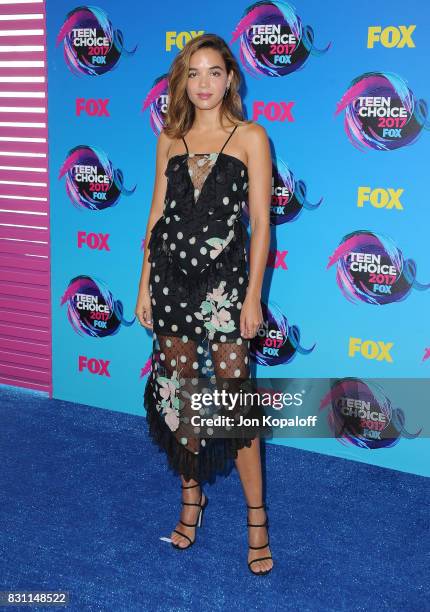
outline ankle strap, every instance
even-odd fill
[[[247,508],[250,509],[258,509],[265,508],[265,504],[263,504],[263,505],[255,507],[256,506],[251,506],[247,505]]]
[[[261,550],[269,546],[269,541],[267,541],[267,543],[265,545],[261,546],[250,546],[249,544],[249,548],[255,550]]]
[[[188,489],[198,487],[201,485],[198,483],[193,485],[187,486],[185,486],[181,485],[182,489]]]

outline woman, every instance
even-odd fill
[[[205,34],[190,41],[174,59],[169,75],[169,101],[165,126],[158,139],[154,193],[147,228],[145,253],[135,313],[142,326],[153,331],[152,371],[146,385],[144,400],[151,436],[166,453],[170,465],[181,478],[183,507],[179,521],[171,535],[172,546],[182,550],[193,545],[208,500],[201,488],[201,484],[226,468],[233,458],[238,469],[247,504],[249,549],[248,566],[252,573],[262,575],[270,572],[273,564],[268,538],[266,513],[263,500],[259,437],[255,435],[211,438],[211,429],[190,428],[190,420],[194,413],[188,401],[179,401],[178,395],[184,385],[190,393],[201,378],[241,383],[249,379],[249,344],[263,321],[260,299],[270,240],[269,216],[272,170],[269,142],[264,128],[244,119],[239,93],[240,75],[237,63],[224,39],[212,34]],[[239,217],[248,199],[251,230],[249,275],[247,269],[246,230]]]

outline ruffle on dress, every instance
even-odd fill
[[[213,482],[217,474],[222,475],[228,474],[240,449],[251,446],[252,438],[243,437],[227,438],[214,438],[206,441],[206,445],[202,447],[198,454],[194,454],[179,443],[167,425],[162,415],[158,412],[154,396],[153,379],[150,374],[145,388],[144,401],[146,408],[146,416],[150,437],[160,450],[166,453],[169,466],[176,475],[182,475],[187,480],[193,479],[199,482]]]
[[[169,286],[170,294],[184,299],[190,297],[194,302],[199,303],[203,300],[209,288],[213,286],[222,275],[226,278],[230,275],[247,277],[247,261],[246,244],[247,232],[241,220],[236,222],[232,229],[233,235],[228,243],[213,260],[208,261],[202,273],[186,274],[177,254],[172,252],[169,247],[169,239],[164,239],[162,235],[166,229],[161,224],[156,228],[154,227],[148,246],[150,252],[148,258],[149,263],[157,262],[157,270],[160,275],[165,286]]]

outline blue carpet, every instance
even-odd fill
[[[65,609],[80,611],[154,611],[273,610],[309,612],[402,611],[430,611],[428,583],[429,505],[429,480],[422,477],[329,456],[276,445],[265,446],[266,486],[274,569],[269,576],[255,577],[248,573],[244,503],[236,470],[205,489],[210,501],[196,544],[188,551],[177,551],[158,537],[169,535],[178,518],[180,493],[177,480],[166,468],[164,457],[148,438],[145,418],[47,398],[40,393],[0,385],[1,413],[1,525],[0,590],[69,590],[72,603]],[[2,609],[15,610],[37,609],[22,606]]]

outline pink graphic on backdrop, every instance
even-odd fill
[[[411,259],[404,260],[402,253],[390,237],[363,230],[358,230],[343,237],[340,244],[329,258],[327,269],[337,263],[336,281],[338,286],[347,300],[354,303],[361,302],[373,305],[383,305],[404,300],[410,293],[412,289],[422,291],[430,288],[430,284],[423,284],[417,281],[416,276],[417,271],[415,262]]]
[[[77,75],[100,76],[116,68],[122,55],[131,56],[136,52],[137,44],[131,51],[125,50],[122,31],[113,29],[112,24],[104,10],[93,6],[80,6],[69,12],[58,34],[56,41],[57,47],[63,40],[64,46],[64,57],[67,65],[72,72]]]
[[[330,407],[327,418],[330,429],[343,446],[352,445],[365,449],[391,448],[399,442],[401,436],[412,440],[420,435],[422,428],[414,434],[409,433],[405,428],[405,414],[400,408],[393,408],[390,400],[379,385],[374,382],[364,382],[360,379],[351,377],[338,380],[333,384],[330,390],[320,401],[319,412]]]
[[[114,168],[112,163],[104,151],[97,147],[85,145],[78,145],[69,151],[64,162],[59,171],[59,179],[66,175],[66,192],[72,203],[77,208],[98,211],[113,207],[119,202],[121,195],[129,196],[134,193],[136,186],[128,190],[124,185],[124,179],[122,170]]]
[[[301,343],[301,335],[300,330],[297,325],[290,325],[286,317],[275,303],[269,306],[262,302],[261,305],[263,317],[263,323],[256,336],[251,340],[250,347],[250,354],[253,360],[259,365],[268,366],[272,366],[289,363],[293,360],[297,353],[304,355],[310,354],[315,347],[315,344],[309,349],[304,348]]]
[[[166,76],[163,76],[158,78],[153,86],[148,93],[143,103],[142,112],[148,108],[149,108],[150,116],[150,124],[153,131],[158,137],[164,125],[164,119],[167,108],[168,98],[167,91],[168,93],[168,80]]]
[[[393,150],[410,145],[416,141],[424,128],[429,130],[427,103],[423,100],[415,100],[414,95],[401,77],[391,72],[369,72],[355,78],[337,106],[335,116],[345,110],[344,126],[345,132],[353,145],[358,149],[362,151],[368,148],[383,151]]]
[[[311,26],[303,26],[301,20],[292,4],[281,0],[276,2],[256,2],[245,9],[244,15],[233,32],[230,43],[232,44],[239,39],[240,45],[240,60],[245,69],[253,76],[281,77],[292,73],[303,68],[310,55],[319,56],[327,52],[331,45],[331,42],[322,51],[313,46],[314,32]]]
[[[134,323],[136,316],[130,322],[123,318],[123,305],[121,301],[115,299],[105,283],[98,279],[84,275],[75,277],[71,280],[61,299],[60,306],[67,304],[67,316],[75,332],[80,335],[101,338],[115,335],[119,330],[121,325],[130,326]]]

